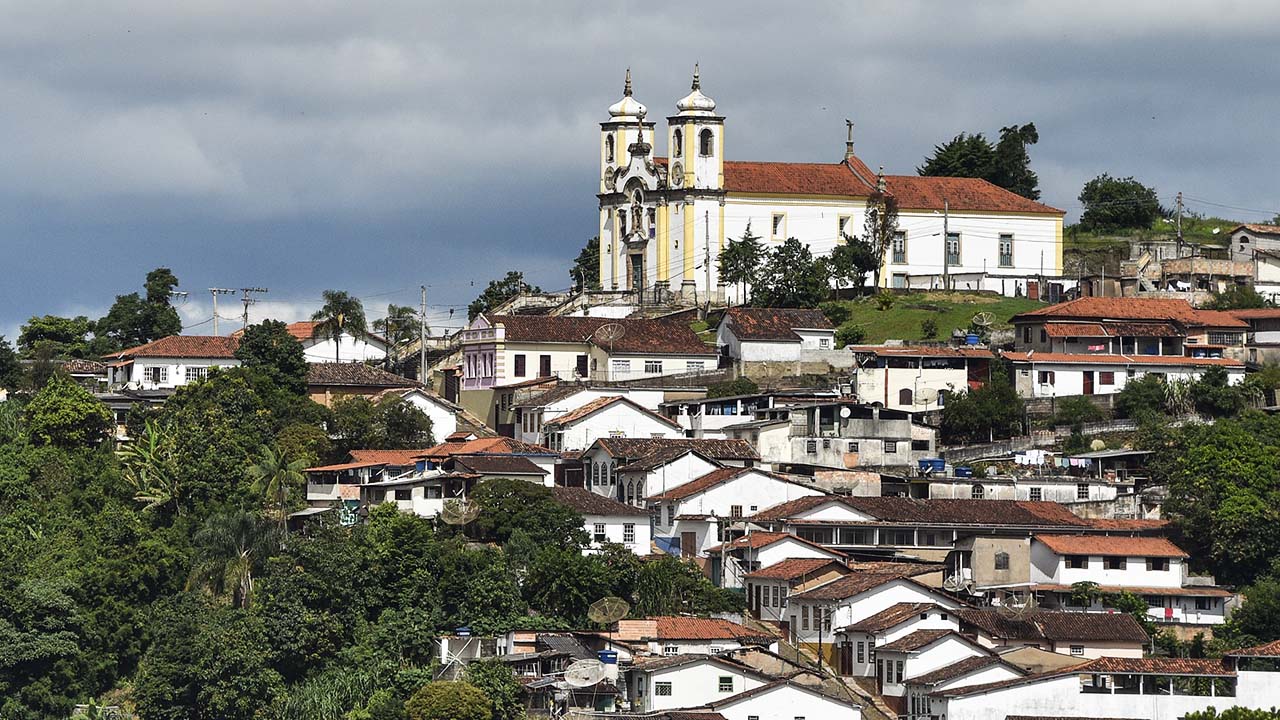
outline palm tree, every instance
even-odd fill
[[[249,474],[254,480],[254,489],[269,507],[268,516],[276,520],[283,529],[288,513],[289,489],[301,486],[305,480],[302,470],[308,465],[305,459],[290,460],[285,452],[278,452],[267,445],[250,467]]]
[[[324,305],[312,315],[312,320],[318,323],[313,327],[312,337],[332,340],[335,344],[335,362],[340,362],[339,349],[342,334],[348,333],[355,337],[360,337],[366,334],[368,329],[363,307],[360,300],[344,291],[332,290],[325,290],[322,294]]]
[[[242,510],[235,510],[209,517],[193,539],[193,568],[186,584],[187,589],[200,588],[216,598],[225,600],[242,609],[249,609],[253,599],[254,573],[276,547],[276,534],[269,521],[258,515]]]
[[[371,326],[375,332],[382,333],[388,344],[388,350],[387,357],[389,366],[398,359],[392,355],[398,355],[399,351],[419,339],[419,324],[418,311],[411,307],[392,304],[388,304],[386,317],[374,321]]]
[[[134,500],[145,503],[143,511],[158,510],[172,505],[176,514],[181,516],[180,489],[177,469],[172,456],[173,445],[172,436],[164,432],[153,420],[147,419],[142,435],[115,452],[122,466],[122,477],[129,482],[134,492]]]

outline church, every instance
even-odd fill
[[[750,229],[769,249],[792,237],[806,243],[816,257],[828,254],[846,236],[861,237],[868,205],[879,187],[897,201],[899,211],[896,231],[881,268],[880,285],[887,288],[982,290],[1054,301],[1077,283],[1063,276],[1063,212],[978,179],[886,174],[874,171],[855,154],[851,123],[842,160],[830,163],[755,162],[725,159],[726,117],[717,113],[716,102],[702,92],[700,74],[695,66],[691,92],[677,102],[664,130],[667,156],[655,155],[657,123],[647,119],[647,108],[634,97],[631,74],[627,72],[622,98],[608,109],[609,119],[601,124],[599,208],[600,282],[604,290],[640,292],[647,301],[661,302],[676,295],[687,301],[740,302],[739,288],[719,281],[718,257],[725,244]]]

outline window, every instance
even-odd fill
[[[580,377],[587,377],[588,373],[588,355],[576,355],[575,372]]]
[[[686,366],[687,372],[694,373],[702,373],[705,369],[705,361],[687,361]]]
[[[1167,558],[1149,558],[1147,561],[1147,569],[1151,571],[1165,571],[1169,569],[1169,563]]]
[[[395,500],[400,501],[408,501],[412,499],[412,488],[397,488],[394,493]]]
[[[1231,332],[1210,332],[1208,335],[1208,340],[1210,344],[1234,346],[1243,344],[1244,334]]]
[[[814,439],[808,439],[806,442],[806,452],[809,454],[815,454],[817,451],[817,441]]]
[[[1197,597],[1195,600],[1195,609],[1198,611],[1206,611],[1212,609],[1212,599],[1205,597]]]
[[[851,220],[851,216],[847,215],[839,215],[837,219],[837,244],[843,243],[852,235],[850,226]]]
[[[514,357],[514,364],[513,377],[525,377],[526,373],[526,356],[523,354],[516,354]]]
[[[946,238],[946,260],[949,265],[959,265],[961,262],[961,240],[960,233],[956,232],[948,232]]]
[[[801,622],[802,630],[808,631],[810,627],[809,607],[807,605],[801,607]]]
[[[552,366],[552,359],[551,355],[539,355],[539,377],[548,377],[552,374],[551,370]]]
[[[896,264],[905,264],[907,261],[907,237],[905,231],[895,231],[892,241],[892,262]]]
[[[631,544],[635,542],[635,525],[632,523],[626,523],[623,527],[623,542],[627,544]]]
[[[675,513],[676,509],[674,504],[666,506],[666,511],[667,525],[670,526],[674,524],[675,520]]]
[[[1055,371],[1039,371],[1038,376],[1040,385],[1049,385],[1051,386],[1055,384]]]
[[[819,338],[819,348],[824,350],[831,349],[831,338]]]
[[[984,499],[985,493],[984,487],[980,484],[974,484],[971,489],[971,499]]]
[[[883,443],[883,452],[886,454],[897,454],[897,441],[889,440],[884,440]]]
[[[622,374],[623,375],[630,373],[630,360],[626,359],[613,359],[611,362],[611,372],[616,375]]]
[[[1080,657],[1084,655],[1084,645],[1071,645],[1069,649],[1071,656]]]
[[[648,230],[649,239],[654,239],[656,236],[656,210],[652,208],[647,210]]]
[[[859,453],[859,443],[856,441],[848,441],[848,452],[853,453]]]
[[[672,142],[672,153],[673,157],[682,157],[683,147],[683,131],[677,128],[673,131]]]
[[[166,383],[168,380],[168,366],[151,366],[144,369],[144,379],[148,382],[154,384]]]
[[[714,137],[713,132],[709,129],[703,129],[699,136],[699,154],[705,157],[714,155]]]
[[[611,134],[606,136],[605,147],[605,161],[608,163],[613,163],[615,156],[615,141],[613,135]]]
[[[1013,234],[1000,234],[999,239],[999,266],[1004,267],[1011,267],[1013,264]]]
[[[930,451],[930,440],[911,440],[911,451]]]
[[[660,682],[655,682],[654,687],[654,696],[672,696],[672,683],[668,681],[662,681]],[[675,651],[669,654],[676,654]]]
[[[625,235],[627,232],[627,210],[618,210],[618,231],[620,235]]]
[[[1088,500],[1090,495],[1088,483],[1078,483],[1076,489],[1076,494],[1077,500]]]
[[[781,586],[775,585],[772,588],[772,606],[780,608],[781,607],[780,596],[781,592],[779,587]]]
[[[595,542],[604,542],[607,538],[606,531],[606,527],[604,523],[595,523],[593,529],[593,538]]]
[[[1029,344],[1031,341],[1031,327],[1023,327],[1023,342]]]
[[[185,368],[185,382],[190,383],[203,380],[207,377],[208,367],[193,367],[189,366]]]
[[[994,556],[994,570],[1009,570],[1009,554],[1004,552],[997,552]]]
[[[1030,495],[1029,499],[1032,501],[1040,501],[1043,499],[1042,494],[1042,488],[1038,487],[1031,487],[1030,490]]]
[[[894,663],[895,664],[896,676],[895,683],[901,684],[903,679],[904,661],[899,660]]]
[[[1105,563],[1106,570],[1123,570],[1125,567],[1125,559],[1122,557],[1111,556],[1106,558]]]
[[[1040,343],[1044,343],[1048,342],[1048,338],[1046,330],[1042,328],[1040,331]]]
[[[716,645],[709,645],[709,653],[714,655],[719,654],[723,651],[723,647]]]
[[[913,405],[913,391],[909,388],[902,388],[898,394],[898,403],[901,405],[905,405],[909,406]]]
[[[1066,566],[1071,569],[1083,569],[1087,568],[1088,562],[1088,556],[1073,555],[1066,558]]]
[[[1101,371],[1099,374],[1099,385],[1115,385],[1115,373],[1112,371]]]
[[[737,520],[743,518],[742,505],[731,505],[730,512],[730,516],[732,520]]]
[[[865,659],[865,644],[862,640],[856,643],[856,663],[860,664],[864,663]]]
[[[775,240],[781,240],[785,239],[786,229],[786,215],[783,213],[774,213],[772,217],[772,233],[771,238]]]
[[[833,609],[832,608],[819,609],[822,614],[822,630],[829,632],[831,629]]]
[[[662,374],[663,370],[663,363],[659,360],[646,360],[644,363],[644,372],[647,374]]]
[[[733,677],[731,676],[718,676],[718,691],[721,693],[732,693],[734,688]]]

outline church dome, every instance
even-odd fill
[[[691,93],[676,103],[680,115],[712,115],[716,107],[715,101],[701,92],[698,66],[695,64]]]
[[[626,73],[623,98],[609,107],[609,115],[616,120],[635,120],[644,116],[647,112],[647,108],[633,97],[631,76],[629,68]]]

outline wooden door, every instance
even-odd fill
[[[682,557],[695,557],[697,553],[696,532],[683,532],[681,535],[681,553]]]
[[[1094,373],[1091,371],[1085,371],[1083,374],[1083,394],[1088,395],[1094,395]]]

